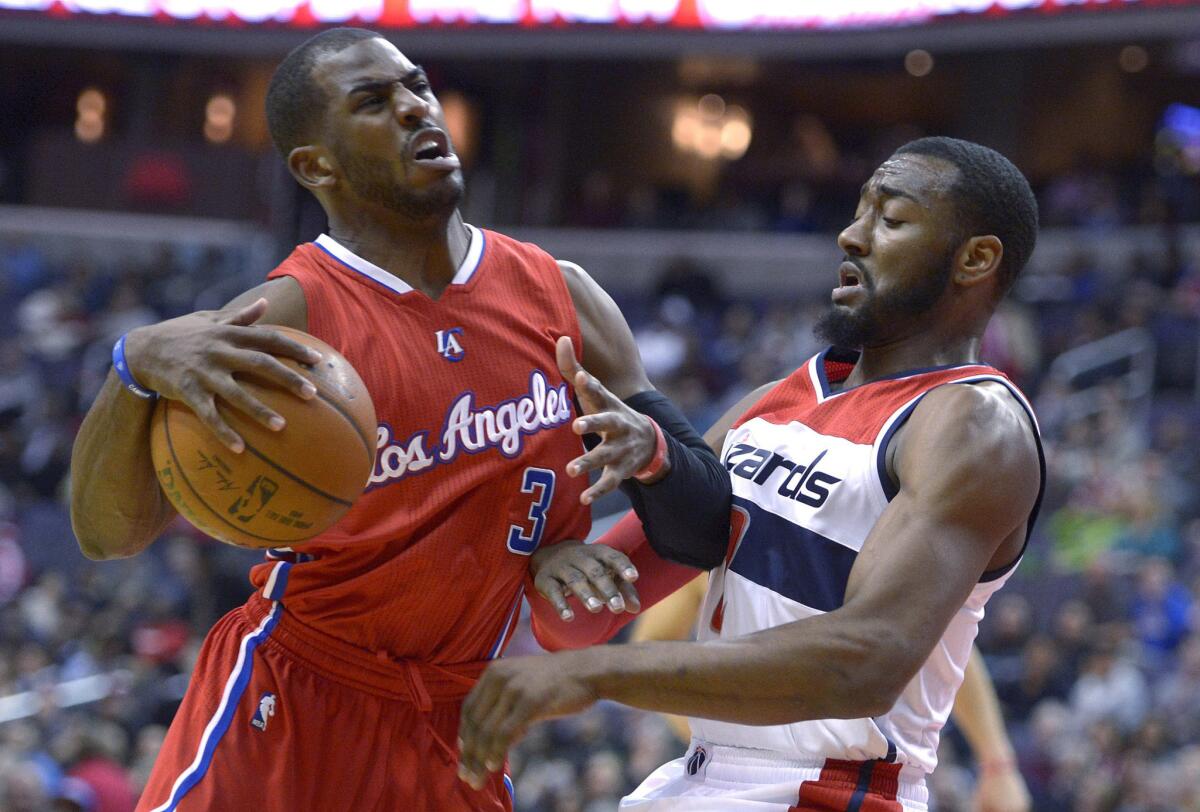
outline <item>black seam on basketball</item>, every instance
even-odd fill
[[[338,412],[349,424],[363,443],[373,470],[375,462],[375,450],[368,439],[359,428],[357,423],[342,407],[338,402],[328,397],[318,389],[317,395],[320,399]]]
[[[245,443],[245,450],[249,452],[281,473],[315,493],[333,502],[350,508],[353,503],[323,491],[310,483],[284,468],[266,456],[249,443]]]
[[[187,477],[183,464],[179,460],[173,446],[170,428],[170,415],[171,409],[169,405],[164,407],[165,411],[163,420],[164,430],[170,455],[182,479],[199,503],[221,522],[242,534],[253,538],[278,544],[282,539],[257,535],[243,527],[236,526],[230,522],[208,503]]]

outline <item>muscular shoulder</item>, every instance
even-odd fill
[[[894,451],[894,467],[902,492],[944,503],[948,509],[973,505],[981,511],[994,507],[1011,516],[1025,515],[1020,511],[1032,508],[1040,486],[1041,471],[1034,428],[1023,407],[1006,388],[996,383],[944,385],[926,394],[899,436]]]
[[[631,331],[621,311],[613,300],[587,272],[576,263],[562,260],[556,260],[573,303],[579,323],[582,342],[582,365],[619,398],[625,399],[639,392],[652,388],[647,378]]]
[[[570,261],[555,259],[556,263],[562,275],[577,311],[586,310],[594,311],[600,307],[602,298],[608,296],[595,280],[578,264]]]
[[[250,289],[231,300],[225,307],[235,309],[246,306],[261,298],[268,299],[268,309],[258,324],[272,324],[291,327],[301,330],[307,330],[307,303],[301,286],[295,278],[288,276],[279,276]]]

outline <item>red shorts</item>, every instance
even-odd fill
[[[394,812],[508,812],[512,809],[511,782],[499,774],[479,793],[457,779],[457,734],[461,701],[486,663],[445,669],[428,665],[377,659],[292,621],[280,604],[255,596],[248,604],[229,613],[214,626],[204,642],[186,696],[173,721],[137,809],[141,812],[180,810],[209,810],[213,812],[340,812],[344,810]]]

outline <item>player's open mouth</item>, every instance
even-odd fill
[[[864,277],[861,271],[853,262],[845,261],[839,268],[839,285],[832,291],[832,299],[836,304],[856,295],[863,288]]]
[[[430,128],[419,132],[410,139],[407,150],[409,158],[415,163],[425,168],[453,171],[461,166],[458,157],[450,148],[448,138],[442,130],[435,128]]]

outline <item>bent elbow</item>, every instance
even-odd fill
[[[131,557],[146,547],[148,542],[139,543],[139,540],[128,537],[118,537],[102,531],[91,523],[83,520],[73,513],[72,518],[72,528],[81,553],[91,561],[104,561]]]
[[[863,691],[860,698],[861,712],[857,718],[883,716],[894,708],[902,692],[902,686],[898,687],[888,684],[875,684]]]
[[[874,641],[860,651],[861,656],[851,665],[839,670],[839,683],[843,688],[838,694],[838,706],[835,710],[836,718],[852,719],[857,718],[871,718],[884,715],[893,709],[913,676],[920,667],[920,662],[914,662],[907,648],[894,639]]]

